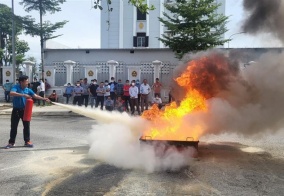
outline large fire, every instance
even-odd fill
[[[149,110],[143,112],[142,117],[147,119],[151,121],[151,127],[147,130],[144,131],[142,138],[145,139],[160,140],[189,141],[197,141],[199,137],[204,131],[202,125],[190,125],[187,123],[185,123],[184,117],[197,111],[201,111],[206,112],[207,110],[206,100],[208,97],[203,91],[202,94],[195,88],[193,82],[196,86],[196,79],[204,76],[196,72],[196,66],[201,66],[206,63],[207,63],[208,59],[203,57],[202,59],[190,61],[187,65],[187,69],[181,74],[181,76],[175,79],[178,85],[184,88],[186,93],[184,99],[180,103],[174,102],[170,103],[170,105],[166,106],[164,110],[160,110],[155,105]],[[205,77],[208,82],[212,82],[216,79],[208,73]]]

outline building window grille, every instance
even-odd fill
[[[137,47],[145,47],[145,37],[137,37]]]
[[[146,20],[146,13],[142,13],[137,7],[137,20]]]

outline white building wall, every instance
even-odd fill
[[[134,15],[135,8],[128,3],[128,1],[123,1],[123,25],[123,48],[132,48],[133,46],[133,34],[134,28],[135,28],[133,19]]]
[[[127,0],[114,0],[110,6],[113,8],[113,11],[109,13],[105,10],[101,11],[101,48],[133,48],[133,36],[135,36],[137,32],[136,8],[129,4]],[[165,46],[157,39],[163,34],[165,30],[163,26],[159,21],[158,17],[163,17],[162,12],[166,11],[163,6],[167,0],[147,0],[148,4],[155,6],[155,10],[149,12],[147,16],[146,27],[146,35],[149,36],[149,44],[148,48],[162,48]],[[216,0],[216,2],[222,4],[217,11],[217,13],[221,13],[225,15],[225,0]],[[102,1],[102,5],[106,10],[107,6],[106,1]],[[110,21],[109,28],[106,21]]]
[[[110,60],[114,60],[120,62],[124,62],[128,64],[134,64],[146,62],[151,62],[157,60],[164,62],[170,62],[177,65],[179,61],[175,58],[175,54],[169,49],[135,49],[133,53],[129,53],[132,49],[45,49],[45,61],[47,65],[51,65],[55,62],[63,62],[67,60],[71,60],[81,64],[81,65],[88,64],[92,64],[96,62],[106,62]],[[88,50],[89,53],[86,53],[86,50]]]
[[[102,1],[102,5],[104,9],[104,10],[101,11],[101,48],[119,48],[119,39],[120,13],[120,5],[121,1],[120,0],[118,1],[112,1],[111,7],[113,7],[113,10],[110,12],[106,11],[107,7],[106,1]],[[107,21],[111,22],[109,23],[109,25]]]
[[[160,32],[160,23],[158,17],[160,17],[160,9],[161,11],[160,4],[160,0],[150,0],[150,2],[149,3],[155,6],[156,9],[154,11],[150,11],[149,14],[149,36],[149,48],[160,48],[160,41],[157,39],[159,38],[161,33]]]

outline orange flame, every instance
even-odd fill
[[[173,102],[169,105],[165,107],[164,111],[157,109],[159,108],[155,105],[149,110],[143,112],[142,117],[151,121],[152,125],[149,129],[144,131],[142,138],[144,139],[161,140],[165,140],[184,141],[188,140],[193,141],[197,141],[199,137],[202,133],[203,129],[201,125],[196,125],[192,126],[185,122],[184,117],[189,114],[191,114],[196,111],[207,111],[206,99],[205,95],[202,95],[198,90],[193,88],[192,82],[197,76],[193,69],[201,63],[197,61],[192,61],[188,63],[187,69],[181,75],[181,76],[175,79],[179,86],[183,87],[186,92],[185,98],[181,101],[179,105],[175,102]],[[213,76],[210,80],[214,80]]]

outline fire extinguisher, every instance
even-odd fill
[[[33,104],[33,100],[31,99],[26,99],[26,103],[24,111],[23,120],[24,121],[31,121],[32,112]]]

